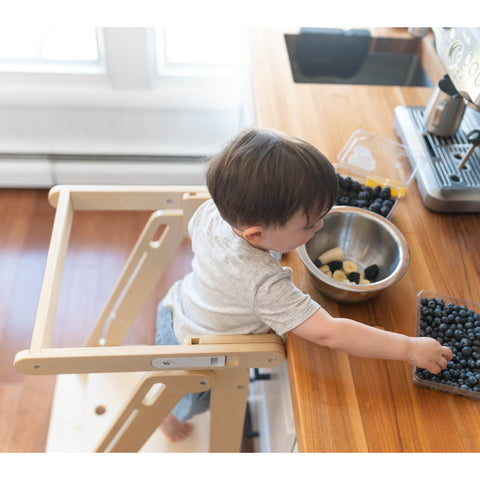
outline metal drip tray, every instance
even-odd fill
[[[474,126],[469,127],[465,125],[454,135],[447,137],[439,137],[426,132],[424,128],[423,114],[424,108],[411,109],[411,114],[419,130],[423,129],[422,135],[425,143],[430,155],[430,163],[435,173],[438,185],[443,188],[453,189],[476,188],[480,188],[480,162],[479,149],[474,150],[467,163],[460,170],[456,167],[469,149],[470,145],[466,137],[469,131],[474,130]]]
[[[467,109],[457,134],[447,137],[440,137],[430,134],[425,130],[423,117],[424,107],[402,107],[395,108],[394,122],[396,130],[404,145],[408,146],[410,150],[409,160],[416,173],[417,185],[425,205],[432,210],[443,212],[480,212],[480,147],[474,151],[465,165],[459,170],[458,165],[470,146],[466,136],[471,130],[478,129],[480,125],[480,115],[472,110]]]

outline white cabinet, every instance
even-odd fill
[[[254,448],[256,452],[269,453],[288,453],[296,451],[296,437],[287,368],[285,361],[280,367],[259,369],[259,373],[271,375],[269,379],[251,381],[250,386],[249,400],[252,430],[259,433],[258,437],[254,438]]]

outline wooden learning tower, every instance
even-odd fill
[[[185,393],[212,390],[206,430],[209,442],[203,439],[203,451],[218,452],[239,452],[241,447],[251,368],[274,367],[285,361],[284,341],[276,334],[189,337],[182,345],[168,346],[146,345],[122,345],[125,336],[182,240],[188,235],[186,228],[189,220],[198,206],[210,197],[205,187],[173,186],[56,186],[49,191],[49,201],[56,210],[39,303],[29,350],[20,351],[14,359],[17,372],[28,375],[58,375],[47,446],[53,444],[52,450],[111,452],[138,452],[158,431],[158,427]],[[153,212],[136,243],[96,324],[83,346],[72,348],[52,348],[51,343],[64,264],[75,210],[145,210]],[[159,227],[165,225],[161,236],[157,240]],[[108,415],[99,415],[99,409],[107,410]]]

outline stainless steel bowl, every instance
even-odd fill
[[[333,208],[324,218],[324,227],[314,235],[310,241],[297,249],[298,255],[310,274],[311,281],[321,293],[339,302],[348,303],[356,303],[369,300],[383,290],[398,282],[405,274],[409,266],[410,256],[408,245],[405,238],[398,228],[390,221],[376,213],[364,209],[353,207],[339,206]],[[374,283],[363,285],[354,285],[336,280],[320,271],[312,262],[321,254],[337,246],[343,247],[345,255],[345,260],[352,260],[358,265],[359,271],[363,272],[366,267],[373,264],[377,264],[379,268],[379,275]]]

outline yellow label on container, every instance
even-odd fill
[[[371,176],[367,176],[366,181],[366,185],[372,188],[379,185],[383,188],[387,186],[390,186],[392,196],[399,198],[405,196],[405,188],[395,181],[390,179],[381,179],[377,177]]]

